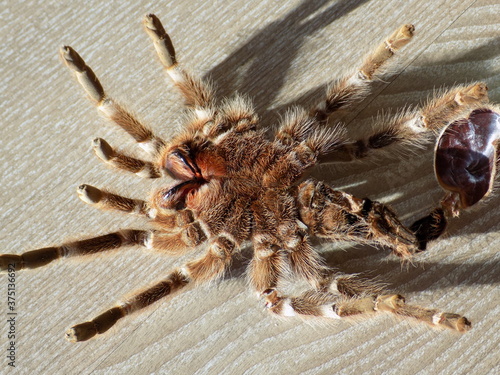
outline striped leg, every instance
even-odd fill
[[[39,249],[26,252],[22,254],[4,254],[0,255],[0,270],[4,271],[10,266],[14,266],[16,270],[41,267],[46,265],[59,258],[88,255],[132,245],[139,245],[150,248],[152,232],[148,231],[129,229],[116,232],[88,239],[72,242],[65,243],[59,246]]]
[[[156,178],[161,177],[161,171],[157,166],[150,162],[131,157],[122,153],[116,151],[103,139],[97,138],[93,140],[93,149],[97,157],[105,163],[115,168],[130,172],[144,178]]]
[[[376,312],[386,312],[406,317],[410,317],[439,328],[446,328],[461,332],[465,332],[471,328],[471,324],[468,319],[458,314],[442,312],[438,310],[425,308],[405,303],[404,297],[396,294],[382,294],[381,287],[375,283],[360,280],[352,276],[346,275],[341,275],[334,278],[334,282],[325,290],[310,290],[297,297],[291,297],[279,296],[274,288],[265,292],[266,306],[271,312],[283,316],[293,316],[300,315],[333,318],[342,318],[365,314],[372,314]]]
[[[207,111],[211,112],[214,102],[213,91],[209,84],[200,79],[194,77],[180,67],[176,59],[174,47],[160,20],[153,14],[147,14],[143,21],[144,28],[152,40],[158,56],[167,73],[183,95],[185,99],[186,105],[202,112]]]
[[[97,208],[105,210],[114,210],[129,213],[136,214],[150,218],[156,217],[156,210],[149,207],[149,204],[145,201],[137,199],[133,199],[114,194],[89,185],[83,184],[78,187],[77,194],[82,201]]]
[[[68,46],[63,46],[60,51],[60,55],[65,63],[75,74],[79,82],[87,94],[97,107],[99,111],[116,124],[122,128],[136,140],[142,148],[151,153],[154,154],[164,145],[164,141],[154,135],[152,131],[144,125],[125,109],[111,98],[107,96],[101,84],[95,74],[75,50]]]
[[[308,180],[298,185],[297,198],[299,206],[301,220],[309,227],[310,234],[333,241],[337,240],[344,241],[349,240],[359,243],[369,243],[390,247],[394,254],[403,258],[410,258],[417,250],[418,241],[413,232],[403,225],[392,210],[383,204],[366,198],[360,199],[341,191],[336,191],[322,182]]]
[[[342,78],[333,84],[328,91],[326,97],[325,101],[311,111],[311,116],[320,122],[326,122],[329,116],[336,111],[343,109],[367,96],[369,92],[369,84],[382,73],[388,61],[395,53],[399,49],[406,45],[411,40],[414,30],[414,25],[403,25],[378,46],[372,53],[368,55],[360,68],[353,74]]]
[[[267,290],[276,288],[280,279],[289,271],[289,265],[282,251],[281,251],[275,246],[271,245],[264,240],[262,241],[254,241],[254,254],[249,267],[249,271],[250,283],[259,295],[263,293]]]
[[[219,236],[212,241],[205,255],[195,260],[188,263],[183,267],[172,272],[163,280],[144,290],[135,294],[134,296],[99,315],[90,321],[75,325],[67,331],[66,337],[70,342],[84,341],[105,332],[110,328],[120,319],[134,312],[142,309],[161,299],[166,297],[181,289],[190,283],[211,280],[222,276],[225,271],[230,264],[232,255],[239,246],[226,236]]]
[[[277,288],[280,280],[287,274],[292,273],[306,280],[314,287],[321,287],[324,278],[327,274],[328,270],[322,259],[314,250],[310,244],[308,237],[298,232],[294,235],[290,235],[289,240],[285,246],[279,246],[273,243],[273,239],[263,233],[259,233],[254,240],[254,255],[250,264],[249,272],[250,283],[260,296],[268,290]],[[281,228],[278,226],[277,231],[279,232]]]
[[[448,124],[461,115],[463,111],[468,110],[488,101],[486,84],[480,82],[467,86],[459,86],[447,91],[431,100],[419,110],[412,110],[404,112],[390,118],[380,118],[373,127],[381,129],[363,139],[343,145],[330,154],[321,157],[320,162],[326,163],[340,161],[349,161],[368,157],[376,151],[392,145],[403,144],[417,146],[428,142]]]

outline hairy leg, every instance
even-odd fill
[[[464,112],[482,104],[488,101],[487,86],[483,83],[477,83],[467,86],[460,86],[447,91],[431,100],[419,110],[409,110],[388,118],[384,117],[380,118],[373,128],[377,130],[366,137],[350,143],[346,143],[331,153],[321,157],[320,162],[324,163],[340,161],[349,161],[368,157],[375,152],[392,145],[403,144],[417,146],[434,140],[436,135],[448,124],[454,120]]]
[[[349,240],[360,243],[378,244],[391,248],[394,254],[404,258],[408,258],[417,251],[418,242],[413,232],[404,226],[390,208],[380,203],[366,199],[359,199],[347,193],[335,190],[323,183],[308,179],[297,187],[297,198],[301,219],[307,226],[310,234],[333,241],[337,240],[344,241]]]
[[[153,14],[147,14],[143,21],[144,28],[152,40],[158,56],[167,73],[184,96],[187,106],[199,110],[201,116],[201,112],[206,111],[211,112],[214,105],[214,100],[213,91],[209,84],[200,79],[194,77],[190,74],[180,67],[176,59],[175,50],[170,38],[166,32],[160,20]]]
[[[0,270],[6,270],[10,266],[14,266],[16,270],[31,268],[36,268],[44,266],[60,258],[89,255],[126,246],[135,245],[139,245],[150,248],[151,244],[152,231],[126,229],[120,231],[78,241],[64,243],[60,246],[44,248],[30,251],[20,254],[4,254],[0,255]]]
[[[73,71],[82,87],[101,113],[132,136],[142,148],[154,155],[163,145],[164,141],[155,135],[151,130],[141,123],[129,112],[106,94],[96,75],[75,50],[69,46],[65,46],[60,49],[60,54],[64,62],[69,69]]]
[[[161,170],[157,166],[150,162],[135,158],[129,156],[115,150],[103,139],[99,138],[93,139],[93,148],[94,152],[99,159],[105,163],[115,168],[130,172],[144,178],[158,178],[162,176]]]
[[[133,296],[111,308],[89,321],[75,325],[67,331],[66,337],[70,342],[84,341],[105,332],[110,328],[120,319],[135,312],[145,308],[161,299],[166,297],[192,283],[201,282],[215,279],[223,275],[225,271],[230,264],[232,255],[239,246],[226,236],[219,236],[212,240],[207,252],[201,257],[192,261],[187,263],[184,267],[177,269],[172,272],[164,279],[150,287],[133,295]]]
[[[220,142],[225,134],[232,132],[242,133],[256,129],[258,117],[254,110],[253,105],[247,98],[237,95],[233,98],[224,100],[218,108],[216,108],[214,90],[209,82],[194,76],[180,66],[176,58],[175,50],[172,42],[158,17],[153,14],[148,14],[142,22],[145,30],[152,40],[158,56],[168,75],[184,97],[186,106],[191,110],[186,126],[186,133],[180,136],[183,141],[191,137],[203,135],[216,143]]]
[[[406,304],[403,296],[396,294],[384,294],[382,289],[378,284],[367,281],[361,281],[351,275],[338,275],[332,279],[333,283],[323,290],[309,290],[298,296],[281,296],[273,289],[265,291],[266,306],[271,312],[283,316],[294,316],[299,315],[332,318],[344,318],[365,314],[372,314],[376,312],[386,312],[405,317],[409,317],[439,328],[447,328],[461,332],[465,332],[470,329],[471,325],[467,318],[457,314],[442,312],[436,309],[429,309],[418,306]]]
[[[335,112],[345,108],[354,103],[359,101],[368,95],[370,83],[374,81],[382,73],[383,73],[388,62],[395,52],[407,44],[412,38],[414,31],[414,25],[403,25],[386,39],[374,50],[366,57],[362,65],[353,74],[345,76],[337,81],[329,88],[324,102],[315,108],[311,110],[311,115],[317,122],[326,122],[329,116]]]
[[[140,215],[150,218],[156,216],[156,210],[151,208],[147,202],[143,200],[127,198],[104,190],[99,189],[90,185],[83,184],[78,187],[77,192],[78,195],[81,200],[86,203],[97,208],[105,210],[113,210]]]
[[[270,288],[276,288],[280,279],[289,271],[289,265],[283,251],[267,233],[256,231],[252,239],[254,252],[249,267],[249,275],[250,283],[257,292],[259,294]]]

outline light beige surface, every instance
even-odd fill
[[[74,190],[81,182],[109,188],[126,195],[144,199],[155,184],[106,168],[92,155],[90,141],[98,136],[131,150],[134,143],[120,130],[104,124],[56,55],[61,44],[71,44],[92,66],[110,93],[126,103],[166,138],[179,125],[181,109],[179,97],[165,80],[147,36],[141,30],[140,20],[146,12],[154,12],[162,19],[176,46],[180,60],[197,72],[209,74],[218,84],[221,96],[237,91],[250,94],[268,126],[279,118],[276,112],[292,102],[306,103],[320,99],[326,82],[359,62],[367,50],[402,23],[413,22],[418,30],[414,41],[402,53],[394,75],[379,83],[369,102],[357,107],[357,122],[364,125],[377,110],[420,104],[437,88],[481,79],[489,83],[491,100],[500,101],[500,2],[493,0],[399,1],[210,1],[13,1],[1,2],[0,78],[2,82],[0,109],[2,113],[0,167],[1,187],[0,252],[20,252],[123,227],[144,227],[144,221],[119,214],[99,212],[79,201]],[[17,369],[7,367],[6,276],[0,275],[0,373],[102,374],[106,373],[225,374],[336,374],[487,374],[499,373],[500,294],[499,289],[500,199],[497,195],[486,205],[452,223],[447,237],[437,242],[407,270],[384,250],[329,244],[320,245],[329,262],[349,272],[369,271],[385,280],[411,302],[460,313],[470,318],[475,328],[464,336],[382,316],[354,324],[338,321],[331,323],[276,319],[268,315],[247,287],[240,262],[225,280],[187,291],[124,320],[108,333],[86,343],[70,344],[64,340],[65,329],[106,309],[125,294],[150,283],[186,260],[146,254],[134,248],[92,259],[68,260],[43,269],[17,273]],[[368,196],[391,204],[407,224],[428,212],[442,195],[433,178],[430,150],[400,160],[387,158],[377,163],[321,167],[313,175],[359,196]]]

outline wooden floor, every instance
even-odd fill
[[[147,226],[141,219],[98,211],[81,203],[74,192],[81,182],[109,188],[128,196],[145,198],[158,184],[106,169],[91,152],[91,139],[101,137],[123,149],[135,150],[133,143],[122,131],[104,123],[57,57],[58,47],[69,43],[83,55],[112,95],[126,103],[166,139],[176,131],[182,120],[179,96],[165,80],[149,40],[141,28],[141,17],[148,12],[155,12],[163,21],[176,46],[180,60],[196,72],[208,75],[217,83],[221,97],[239,91],[252,97],[265,125],[273,125],[290,103],[306,104],[319,100],[328,81],[356,66],[365,53],[402,23],[414,23],[418,32],[410,45],[403,50],[393,72],[374,86],[374,94],[348,117],[352,129],[361,130],[379,110],[387,111],[424,102],[436,89],[476,81],[486,81],[493,101],[500,102],[500,0],[377,0],[209,1],[88,1],[72,6],[53,0],[42,1],[2,2],[0,58],[1,99],[0,162],[0,252],[20,252],[122,228]],[[0,349],[0,373],[105,374],[481,374],[500,374],[500,253],[500,195],[452,223],[447,236],[437,242],[408,269],[382,249],[344,244],[317,244],[330,263],[348,272],[364,272],[387,281],[393,290],[406,295],[408,301],[466,315],[473,323],[473,331],[463,335],[433,330],[424,325],[381,316],[357,322],[282,320],[270,317],[248,287],[243,273],[248,249],[227,278],[218,282],[192,289],[125,319],[105,335],[84,343],[70,344],[64,338],[65,329],[110,307],[123,296],[150,283],[190,258],[170,258],[133,248],[100,257],[62,262],[42,269],[16,273],[15,371],[8,366],[7,275],[0,275]],[[439,200],[442,194],[432,175],[432,148],[408,154],[403,161],[389,155],[373,163],[328,166],[316,169],[312,175],[359,196],[367,196],[390,204],[408,224],[427,213]]]

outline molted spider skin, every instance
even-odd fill
[[[434,164],[436,178],[443,189],[447,192],[441,202],[441,206],[432,211],[429,215],[413,223],[410,228],[415,234],[419,243],[419,250],[425,250],[428,242],[437,238],[443,234],[447,225],[447,216],[458,217],[461,210],[475,205],[489,196],[493,189],[496,177],[498,164],[498,141],[500,137],[500,110],[497,105],[483,104],[481,108],[465,106],[462,115],[457,115],[455,120],[446,125],[436,143]]]
[[[492,190],[496,173],[498,141],[500,137],[500,114],[488,108],[479,108],[471,111],[467,117],[458,119],[447,126],[437,141],[435,156],[435,170],[437,179],[443,189],[459,195],[460,208],[467,208],[477,203]]]
[[[464,332],[471,328],[470,320],[460,315],[407,304],[400,294],[388,294],[380,283],[340,272],[326,263],[312,246],[311,239],[315,237],[330,241],[348,241],[385,247],[406,261],[442,233],[446,225],[446,209],[438,209],[409,228],[403,225],[390,207],[368,198],[359,198],[315,180],[305,178],[306,171],[319,163],[363,159],[391,146],[425,143],[443,131],[437,147],[436,166],[438,178],[446,189],[464,186],[448,178],[463,170],[449,161],[449,146],[459,141],[488,139],[487,143],[472,147],[465,143],[466,154],[481,152],[487,160],[485,168],[475,171],[483,181],[480,192],[469,195],[470,185],[459,191],[464,208],[474,204],[490,191],[495,173],[496,143],[498,136],[498,111],[487,105],[487,86],[483,83],[455,87],[434,98],[419,109],[406,111],[377,125],[376,129],[360,139],[348,139],[342,127],[328,126],[328,119],[369,95],[371,82],[379,78],[395,53],[413,39],[414,25],[402,25],[373,50],[353,73],[337,80],[330,87],[323,102],[308,110],[293,108],[287,112],[271,138],[259,125],[259,119],[248,99],[237,95],[218,103],[211,85],[187,72],[177,60],[173,44],[160,21],[154,14],[144,17],[143,25],[167,74],[184,97],[188,118],[182,131],[171,140],[165,141],[109,96],[90,67],[73,48],[66,46],[60,50],[61,58],[100,112],[130,135],[151,156],[151,162],[135,158],[116,150],[103,139],[93,140],[93,149],[97,157],[109,166],[149,179],[174,178],[153,194],[150,200],[133,199],[85,184],[79,186],[77,193],[82,201],[96,208],[134,214],[147,218],[152,226],[148,230],[125,229],[95,237],[17,254],[0,254],[0,270],[42,267],[60,258],[93,254],[127,246],[141,246],[164,254],[177,255],[190,251],[199,253],[193,259],[169,273],[155,284],[136,293],[88,321],[75,325],[66,332],[69,341],[85,341],[108,330],[124,317],[174,293],[193,283],[217,279],[227,271],[235,254],[248,242],[253,246],[253,255],[248,268],[249,281],[270,312],[283,316],[308,316],[338,318],[385,312],[415,319],[435,327]],[[285,295],[281,289],[281,281],[291,276],[306,279],[310,289],[296,295]],[[467,132],[455,130],[465,124]]]

